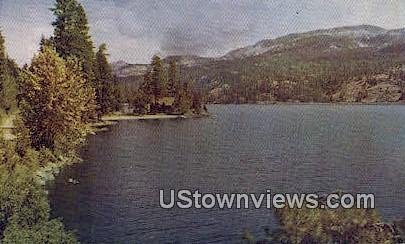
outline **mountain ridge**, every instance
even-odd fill
[[[317,101],[380,101],[386,99],[392,101],[402,97],[402,82],[405,63],[405,28],[388,30],[377,26],[367,25],[337,27],[290,34],[272,39],[264,39],[252,45],[233,50],[222,56],[213,58],[194,56],[170,56],[163,59],[166,64],[171,60],[175,59],[180,67],[182,80],[193,81],[206,90],[212,102],[246,102],[258,99],[270,100]],[[142,70],[148,69],[147,65],[142,66],[129,64],[125,67],[120,63],[121,74],[136,76],[138,84],[141,80]],[[373,94],[374,98],[363,98],[368,91]],[[263,81],[268,88],[258,91]],[[384,91],[393,95],[380,94]],[[372,77],[389,77],[383,79]],[[352,93],[353,88],[358,92]],[[276,94],[277,89],[281,90]],[[393,80],[393,76],[398,77]]]
[[[302,38],[309,35],[324,35],[328,34],[331,35],[335,34],[348,35],[358,32],[363,33],[363,35],[367,33],[371,33],[375,35],[389,34],[394,35],[402,35],[405,39],[405,28],[390,29],[386,29],[378,26],[372,25],[362,24],[364,25],[346,26],[337,27],[329,28],[325,28],[302,32],[292,33],[273,38],[269,38],[263,39],[253,44],[231,50],[225,54],[221,56],[217,57],[204,57],[196,55],[170,55],[163,58],[169,60],[175,59],[200,60],[223,60],[232,55],[232,53],[237,52],[241,50],[258,46],[264,46],[269,45],[270,42],[278,41],[282,41],[288,39],[293,39]],[[149,64],[135,63],[130,63],[123,60],[120,60],[112,62],[113,67],[121,67],[127,65],[138,65],[141,66]],[[263,54],[261,53],[254,55],[248,55],[253,56]],[[374,33],[370,31],[370,30],[374,30]],[[189,62],[192,63],[199,63],[197,62]]]

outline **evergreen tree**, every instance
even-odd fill
[[[144,81],[139,90],[141,91],[139,93],[145,96],[145,101],[146,99],[147,103],[151,103],[152,101],[152,97],[154,97],[153,84],[152,86],[151,76],[151,72],[149,71],[145,73],[143,79],[144,77]]]
[[[4,89],[4,81],[6,77],[6,55],[4,43],[4,39],[0,30],[0,94]],[[0,104],[2,99],[0,97]]]
[[[40,51],[42,52],[45,46],[46,47],[53,47],[53,43],[51,39],[49,39],[42,35],[41,37],[40,44]]]
[[[25,125],[30,131],[32,144],[37,150],[43,147],[63,153],[70,153],[83,141],[85,133],[85,122],[87,114],[94,110],[94,90],[87,85],[86,81],[83,77],[80,66],[76,60],[72,59],[65,61],[50,47],[45,47],[42,52],[35,56],[29,69],[23,73],[20,84],[22,117]]]
[[[75,0],[56,0],[55,6],[52,10],[57,19],[53,23],[54,28],[55,26],[54,35],[52,38],[53,43],[56,50],[62,58],[66,59],[70,57],[76,57],[82,64],[86,79],[93,81],[94,77],[93,68],[95,55],[93,48],[93,43],[90,36],[88,22],[86,14],[82,5]]]
[[[176,91],[177,73],[177,65],[175,60],[172,60],[170,63],[169,67],[168,76],[167,91],[168,95],[173,97],[174,96],[176,95]]]
[[[113,79],[112,68],[107,59],[107,48],[106,44],[102,44],[99,48],[98,52],[96,54],[96,59],[95,72],[96,82],[95,86],[97,103],[99,107],[99,113],[104,114],[109,112],[115,110],[118,97],[116,97],[114,84]]]
[[[6,52],[4,44],[5,42],[4,38],[0,30],[0,63],[1,67],[0,68],[3,70],[0,70],[0,71],[4,71],[3,69],[5,68],[6,62]]]
[[[183,83],[179,83],[179,85],[180,89],[177,90],[175,99],[174,106],[177,112],[184,114],[190,112],[190,110],[192,106],[192,94],[190,88],[190,86],[187,81]]]
[[[16,107],[16,99],[17,89],[15,81],[18,75],[19,71],[18,67],[13,60],[10,60],[7,56],[4,44],[4,39],[0,31],[0,110],[4,110],[8,112]]]
[[[202,105],[203,107],[202,95],[200,91],[194,90],[192,96],[192,108],[194,111],[194,113],[199,114],[201,113]]]
[[[123,95],[120,89],[120,82],[117,76],[113,75],[112,86],[112,96],[113,100],[111,106],[113,107],[111,107],[113,111],[119,111],[123,102]],[[131,90],[130,88],[129,90]]]
[[[150,75],[150,80],[152,88],[155,103],[161,98],[165,95],[165,85],[163,79],[163,68],[162,61],[159,56],[154,56],[152,59],[152,64],[151,62],[152,69]]]

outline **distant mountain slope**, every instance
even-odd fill
[[[329,49],[349,48],[351,49],[372,47],[373,48],[383,48],[393,44],[399,41],[403,43],[405,36],[405,29],[391,30],[386,30],[376,26],[362,25],[360,26],[346,27],[318,30],[304,33],[292,34],[278,38],[265,40],[259,42],[254,45],[231,51],[222,58],[227,59],[237,59],[255,56],[270,52],[290,50],[299,47],[304,47],[309,44],[305,40],[316,40],[325,44],[330,44]],[[326,45],[324,48],[328,48]]]
[[[138,76],[142,76],[147,70],[149,65],[145,64],[131,64],[127,63],[124,61],[120,61],[112,63],[113,71],[114,74],[118,77]]]
[[[172,59],[177,60],[181,70],[182,79],[193,80],[205,87],[212,102],[248,102],[252,100],[280,100],[280,94],[276,94],[275,90],[286,90],[282,100],[325,101],[336,99],[338,93],[347,88],[348,83],[377,76],[383,74],[392,74],[388,76],[396,86],[402,86],[402,66],[405,62],[405,29],[387,30],[376,26],[363,25],[326,29],[288,35],[274,39],[263,40],[253,45],[234,50],[219,58],[206,58],[194,56],[178,56],[165,58],[166,63]],[[114,65],[114,72],[121,77],[140,77],[148,66],[142,66],[119,63]],[[260,92],[259,86],[268,86]],[[387,91],[397,91],[398,89],[387,88]],[[351,93],[347,90],[344,94]],[[341,101],[345,100],[344,95]]]

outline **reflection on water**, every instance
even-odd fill
[[[265,192],[268,188],[275,192],[330,192],[338,189],[350,192],[372,192],[376,194],[376,205],[386,221],[405,216],[405,106],[347,106],[325,105],[278,105],[270,106],[248,105],[218,105],[209,107],[214,117],[193,120],[137,121],[120,122],[109,131],[91,137],[82,154],[84,162],[65,169],[51,188],[51,200],[55,216],[62,217],[69,228],[77,230],[82,243],[234,243],[240,241],[245,228],[257,235],[262,234],[265,226],[276,227],[272,211],[267,209],[221,210],[216,209],[206,210],[164,210],[159,208],[159,190],[180,189],[199,190],[203,192]],[[69,178],[79,179],[80,185],[67,184]]]

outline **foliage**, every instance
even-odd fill
[[[110,112],[118,110],[119,106],[119,100],[118,89],[114,81],[112,72],[112,68],[107,59],[107,48],[106,44],[102,44],[96,54],[95,75],[95,80],[96,98],[98,106],[99,114],[103,115]]]
[[[178,86],[177,81],[178,83],[177,69],[177,65],[175,60],[171,60],[169,66],[168,75],[167,92],[169,96],[176,96],[176,86]]]
[[[198,114],[201,112],[202,102],[202,92],[195,90],[194,83],[188,82],[182,82],[178,76],[177,65],[175,60],[171,60],[167,67],[158,56],[154,56],[151,63],[151,70],[148,70],[144,75],[144,81],[136,93],[128,95],[134,98],[128,99],[133,108],[136,113],[154,113],[158,112],[165,113],[170,113],[183,114],[193,112]]]
[[[198,90],[194,90],[192,94],[192,103],[191,107],[193,110],[195,114],[201,114],[201,110],[203,106],[202,93]]]
[[[93,43],[91,39],[87,17],[83,7],[77,0],[56,0],[55,6],[52,10],[57,19],[53,22],[54,30],[54,34],[52,38],[53,45],[60,56],[66,60],[73,57],[78,59],[82,64],[86,79],[93,82],[94,76],[94,60],[95,56],[93,48]]]
[[[0,237],[2,243],[76,243],[74,236],[70,233],[65,232],[63,225],[59,220],[49,220],[50,214],[50,209],[45,191],[36,181],[33,173],[38,167],[37,163],[39,159],[44,159],[48,156],[41,156],[42,152],[38,152],[28,148],[23,158],[16,153],[17,148],[13,142],[7,142],[0,139]]]
[[[7,112],[7,113],[15,109],[17,105],[16,102],[16,97],[17,91],[16,80],[18,76],[19,69],[15,62],[11,60],[7,57],[5,48],[4,43],[4,39],[0,31],[0,113],[2,109]]]
[[[58,152],[67,153],[75,149],[83,141],[86,130],[86,122],[88,114],[94,112],[94,90],[89,87],[82,75],[78,62],[74,60],[70,59],[66,61],[59,57],[55,51],[49,47],[45,47],[43,51],[35,56],[29,69],[23,73],[20,83],[22,119],[29,130],[33,148],[39,149],[45,147]]]
[[[165,90],[166,90],[163,78],[163,67],[162,62],[159,56],[154,56],[152,59],[152,69],[150,73],[150,81],[151,85],[150,86],[152,90],[152,95],[153,93],[155,104],[158,99],[162,98],[165,94]]]
[[[133,108],[134,108],[134,113],[137,114],[146,114],[148,111],[149,100],[145,94],[143,93],[142,89],[139,89],[139,91],[135,93],[135,96],[133,95],[130,102],[131,103]]]
[[[347,209],[339,208],[335,209],[309,208],[286,208],[276,210],[276,217],[278,218],[280,225],[279,229],[267,234],[267,239],[261,243],[284,243],[288,244],[321,243],[345,243],[349,244],[366,243],[397,243],[395,232],[391,225],[382,223],[377,211],[373,209]],[[254,237],[249,234],[245,234],[245,240],[250,243],[255,243]]]
[[[16,79],[8,74],[5,74],[1,83],[2,89],[0,92],[0,109],[4,110],[7,113],[9,113],[17,108],[16,100],[16,96],[18,92],[17,90]]]
[[[383,229],[379,228],[381,221],[375,210],[365,209],[345,209],[341,208],[335,209],[310,209],[306,208],[300,209],[286,209],[276,212],[280,221],[281,227],[275,239],[287,243],[393,243],[393,234]]]
[[[207,90],[212,91],[208,94],[208,102],[231,103],[251,103],[263,101],[292,101],[315,102],[328,102],[333,94],[340,90],[344,85],[353,80],[368,79],[376,75],[389,73],[393,68],[402,66],[405,62],[403,50],[405,50],[403,42],[384,48],[354,48],[353,41],[344,37],[322,36],[316,35],[312,37],[303,38],[299,34],[298,37],[289,36],[282,38],[275,43],[268,44],[279,47],[259,55],[237,58],[209,60],[201,61],[199,65],[187,66],[182,66],[181,80],[195,80],[199,83],[204,85]],[[270,91],[266,92],[260,89],[261,84],[271,87]],[[341,48],[331,49],[331,46],[338,46]]]
[[[65,231],[62,223],[58,220],[51,220],[49,221],[35,225],[35,226],[28,228],[27,227],[23,228],[13,224],[8,227],[5,232],[5,236],[2,243],[7,244],[13,244],[17,243],[26,244],[32,243],[33,244],[41,243],[58,244],[71,244],[78,243],[74,235]]]
[[[61,153],[65,155],[75,150],[77,145],[83,140],[86,129],[86,124],[95,108],[95,92],[88,84],[85,79],[90,73],[83,74],[82,67],[87,67],[78,61],[82,57],[79,52],[65,56],[65,60],[59,57],[53,47],[60,43],[53,38],[49,39],[41,38],[41,53],[35,56],[30,66],[20,70],[14,62],[7,57],[4,47],[4,41],[0,33],[0,108],[7,112],[17,107],[16,94],[20,106],[22,118],[17,117],[14,123],[13,133],[17,138],[13,141],[4,141],[0,135],[0,239],[2,243],[77,243],[73,234],[65,231],[62,223],[58,220],[50,220],[50,209],[45,191],[38,183],[35,174],[38,169],[51,163],[58,162],[54,153]],[[69,22],[77,27],[85,20],[80,15],[80,6],[78,5],[75,23]],[[78,45],[80,41],[69,43],[71,49],[76,49],[72,45]]]
[[[89,26],[86,14],[82,4],[75,0],[56,0],[55,6],[52,10],[57,19],[52,23],[55,28],[53,36],[50,40],[43,38],[41,41],[41,51],[43,46],[53,46],[61,57],[66,60],[74,59],[78,61],[82,67],[83,73],[83,78],[95,89],[96,95],[96,103],[98,108],[97,115],[100,116],[109,112],[114,111],[119,109],[120,98],[118,88],[112,74],[112,68],[108,62],[106,53],[107,49],[105,44],[102,44],[96,54],[94,53],[93,42],[89,33]],[[97,117],[95,113],[88,114],[89,120]]]
[[[40,44],[40,52],[43,52],[45,47],[47,47],[54,48],[54,44],[51,39],[45,38],[46,37],[42,35],[41,37]]]
[[[4,88],[4,83],[6,72],[6,56],[5,52],[4,39],[0,31],[0,92],[3,92]]]
[[[16,137],[16,143],[15,150],[17,154],[21,157],[24,157],[27,152],[30,148],[32,143],[30,136],[30,132],[28,128],[26,127],[25,127],[24,123],[21,118],[18,117],[18,118],[14,120],[13,125],[14,123],[13,135],[17,136]]]
[[[192,97],[191,90],[189,84],[185,82],[185,83],[180,84],[180,89],[177,90],[175,100],[174,106],[177,112],[183,114],[189,112],[192,106]]]
[[[20,166],[18,161],[21,158],[10,158],[7,160],[16,160],[14,169],[10,171],[3,166],[0,171],[1,189],[0,187],[1,197],[0,205],[1,205],[2,226],[6,226],[10,223],[23,227],[29,227],[36,223],[44,221],[49,218],[49,208],[46,197],[45,192],[41,190],[34,180],[33,175],[29,173],[29,169],[25,166]]]

